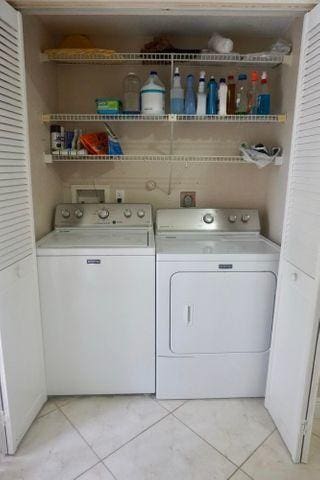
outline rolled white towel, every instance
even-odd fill
[[[218,33],[214,32],[210,39],[209,38],[208,47],[209,49],[214,51],[218,53],[224,54],[231,53],[233,50],[233,41],[230,39],[223,37]]]

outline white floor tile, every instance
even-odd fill
[[[44,405],[40,411],[38,415],[38,419],[39,418],[57,409],[57,407],[55,403],[50,399],[44,404]]]
[[[76,480],[114,480],[114,478],[108,471],[104,465],[100,463],[85,473],[76,478],[78,479]]]
[[[232,480],[251,480],[250,477],[240,470],[239,470],[229,479]]]
[[[177,417],[235,463],[240,466],[248,457],[274,429],[274,425],[269,415],[264,407],[261,399],[220,399],[216,400],[196,400],[187,402],[174,413]]]
[[[320,436],[320,418],[315,418],[314,421],[313,427],[313,431],[316,435]]]
[[[102,459],[167,414],[166,410],[159,405],[154,400],[147,396],[103,396],[79,398],[62,407],[62,410],[76,427],[98,455]]]
[[[118,480],[226,480],[232,473],[237,468],[172,416],[168,416],[120,449],[105,460],[106,464]]]
[[[170,412],[174,411],[175,410],[179,407],[183,405],[186,401],[184,400],[157,400],[157,402],[167,410]]]
[[[287,450],[282,441],[278,432],[274,432],[269,438],[241,468],[256,480],[319,480],[320,476],[320,437],[313,436],[311,447],[309,462],[308,464],[293,464]]]
[[[35,421],[24,438],[15,456],[8,456],[4,458],[0,466],[0,480],[71,480],[92,466],[97,463],[97,458],[60,411],[54,411]]]

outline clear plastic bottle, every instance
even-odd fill
[[[258,72],[255,71],[251,72],[251,84],[249,89],[248,100],[248,108],[249,112],[252,116],[257,114],[257,110],[258,92],[259,87],[258,85],[259,77]]]
[[[196,98],[194,90],[194,76],[191,74],[187,76],[187,85],[185,101],[185,114],[188,115],[195,115],[196,111]]]
[[[257,103],[257,114],[260,115],[269,115],[271,110],[271,97],[268,86],[267,72],[263,72],[261,78],[260,92],[259,93]]]
[[[141,113],[144,115],[165,115],[165,88],[163,84],[158,77],[157,72],[151,71],[148,79],[145,83],[141,89]]]
[[[172,87],[170,93],[170,105],[171,113],[176,114],[183,114],[184,112],[184,90],[181,85],[181,79],[179,71],[179,67],[176,67],[173,79],[173,82]]]
[[[218,114],[221,115],[225,116],[227,113],[227,97],[228,87],[227,87],[225,78],[221,78],[220,80],[218,93],[219,101],[219,107]]]
[[[202,115],[206,115],[206,110],[207,98],[206,87],[205,72],[201,70],[200,75],[198,88],[197,101],[197,107],[196,114],[201,116]]]
[[[141,82],[139,77],[135,73],[130,72],[125,78],[123,82],[123,112],[126,114],[140,114],[140,96]]]
[[[234,77],[233,75],[229,75],[227,79],[228,92],[227,93],[227,114],[230,115],[234,115],[236,110],[236,86],[235,82]]]
[[[248,112],[248,96],[247,75],[245,74],[239,74],[236,89],[236,114],[247,114]]]

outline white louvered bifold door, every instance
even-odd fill
[[[317,262],[316,261],[320,244],[320,67],[320,24],[314,12],[312,16],[306,16],[305,34],[297,102],[297,110],[292,149],[292,158],[291,171],[288,194],[288,204],[283,239],[284,255],[286,259],[314,278],[316,277]]]
[[[313,417],[316,401],[320,367],[319,328],[319,306],[320,302],[319,289],[320,266],[319,262],[320,240],[320,5],[305,16],[297,90],[296,107],[293,131],[285,218],[271,349],[266,396],[266,406],[273,418],[277,427],[291,454],[294,462],[307,461],[312,429]]]
[[[26,118],[24,92],[24,75],[21,56],[22,55],[21,42],[16,11],[11,18],[0,17],[0,23],[0,270],[1,270],[32,254],[34,248],[33,241],[33,225],[31,211],[27,147],[26,138]]]
[[[14,453],[22,437],[29,427],[46,398],[43,359],[43,353],[38,285],[36,263],[30,180],[24,69],[24,59],[21,15],[4,1],[0,0],[0,381],[3,409],[5,422],[0,422],[0,427],[6,438],[6,453]]]

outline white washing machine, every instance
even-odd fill
[[[279,255],[279,247],[260,235],[260,226],[258,210],[217,209],[208,208],[158,210],[156,221],[156,306],[157,351],[156,394],[159,399],[194,398],[249,397],[264,397],[271,337]]]
[[[55,216],[55,229],[37,243],[37,250],[47,383],[49,395],[150,393],[155,391],[155,250],[151,206],[134,204],[65,204],[57,206]]]

